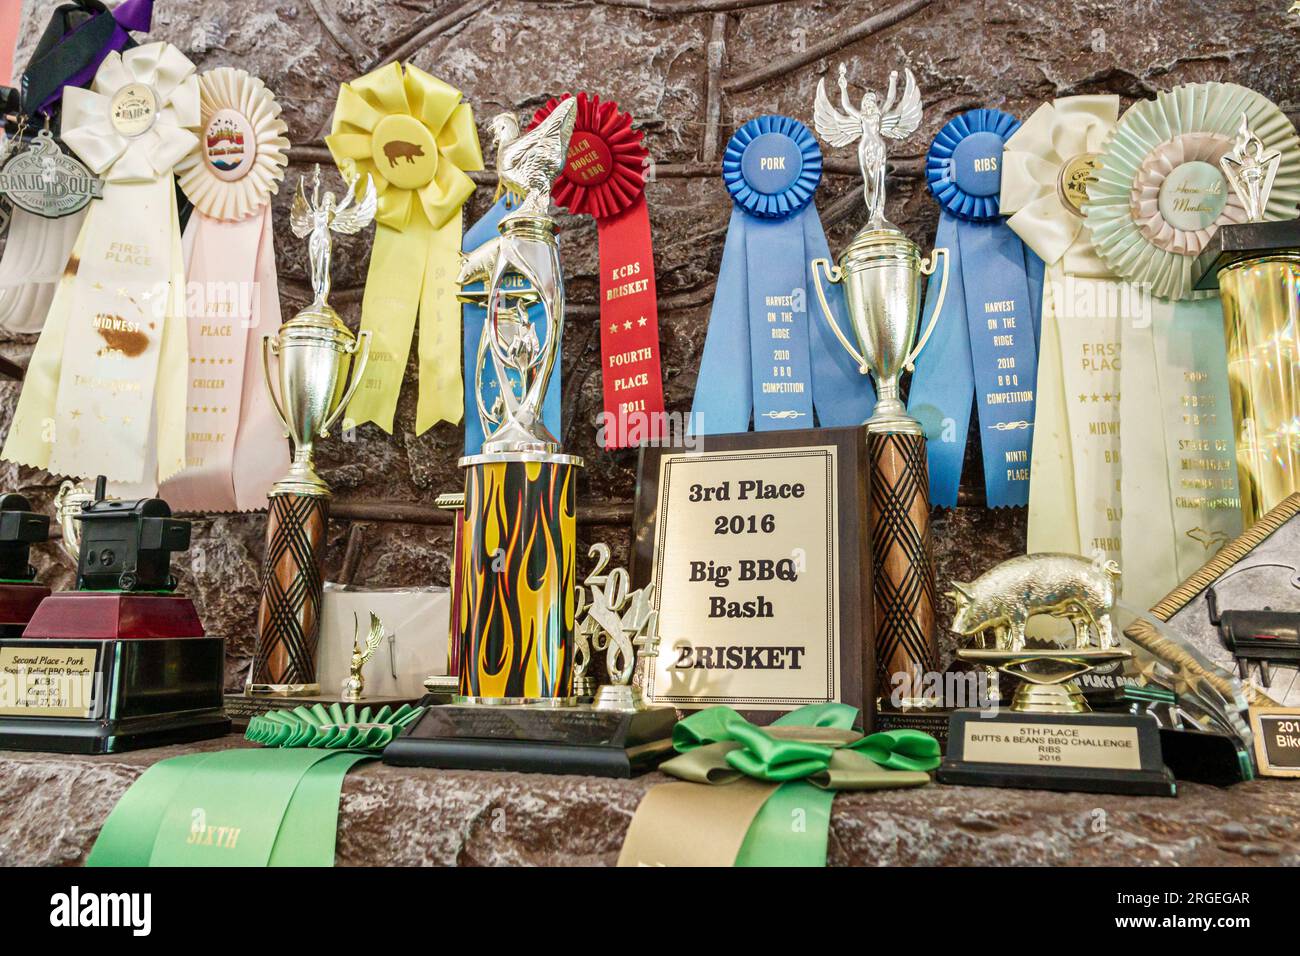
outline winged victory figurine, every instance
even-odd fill
[[[362,699],[364,691],[363,669],[386,636],[385,628],[380,618],[372,611],[370,615],[370,624],[364,651],[359,644],[359,623],[354,613],[354,644],[350,662],[350,675],[343,681],[341,697],[347,702],[356,702]]]
[[[324,303],[330,291],[330,275],[332,240],[331,232],[350,235],[358,232],[373,222],[377,209],[377,194],[373,180],[368,175],[365,195],[355,204],[358,174],[344,177],[348,188],[343,201],[339,202],[333,192],[327,191],[321,196],[321,166],[316,165],[313,175],[313,192],[309,203],[304,190],[304,178],[300,177],[299,187],[292,204],[290,216],[291,229],[298,238],[309,238],[309,254],[311,266],[312,286],[317,306]]]
[[[865,92],[859,107],[854,107],[849,97],[845,65],[841,64],[837,73],[842,110],[836,110],[826,92],[824,78],[819,80],[814,115],[817,132],[832,147],[841,147],[858,140],[858,158],[864,181],[864,199],[869,215],[868,228],[878,228],[884,225],[886,149],[884,138],[902,140],[913,134],[922,116],[921,97],[910,69],[904,69],[905,81],[903,94],[896,104],[897,72],[892,70],[884,106],[879,105],[874,91]]]

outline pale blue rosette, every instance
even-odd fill
[[[1267,150],[1277,149],[1282,155],[1264,216],[1266,220],[1294,219],[1300,199],[1300,140],[1291,121],[1277,106],[1257,92],[1235,84],[1212,82],[1182,85],[1135,104],[1122,117],[1098,158],[1094,182],[1089,184],[1084,223],[1100,256],[1116,275],[1140,284],[1157,297],[1174,300],[1200,297],[1192,289],[1206,265],[1202,257],[1212,237],[1221,225],[1245,222],[1245,212],[1218,163],[1232,147],[1243,117]]]

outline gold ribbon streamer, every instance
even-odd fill
[[[364,191],[367,174],[373,179],[379,197],[375,240],[363,299],[361,328],[374,334],[370,360],[347,415],[357,424],[373,421],[390,434],[416,321],[420,315],[417,435],[441,420],[458,423],[462,415],[460,306],[455,297],[455,277],[462,236],[461,208],[475,188],[466,171],[484,169],[472,112],[458,90],[413,66],[393,63],[340,87],[331,135],[325,140],[342,171],[360,176],[356,187]]]

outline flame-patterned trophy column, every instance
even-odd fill
[[[328,522],[329,486],[315,473],[312,458],[315,439],[326,437],[360,381],[369,353],[369,332],[355,338],[327,301],[330,286],[331,232],[355,233],[370,223],[376,208],[375,187],[370,181],[363,199],[355,203],[354,182],[340,204],[331,192],[320,193],[320,168],[316,167],[310,204],[300,183],[290,216],[295,235],[309,238],[314,301],[280,328],[277,334],[264,336],[262,359],[267,388],[295,453],[288,474],[276,483],[269,494],[267,544],[258,617],[258,641],[246,693],[317,694],[316,655],[323,587],[322,561]],[[273,384],[271,355],[278,357],[279,395]]]
[[[576,560],[575,485],[582,459],[565,454],[542,420],[542,406],[559,351],[564,317],[564,291],[553,222],[548,214],[551,184],[563,167],[576,116],[576,100],[566,100],[528,134],[517,136],[518,123],[493,121],[493,129],[511,131],[509,142],[498,142],[497,170],[501,186],[521,198],[519,204],[499,222],[500,236],[468,262],[484,263],[461,271],[462,285],[484,282],[484,293],[464,293],[462,297],[482,296],[487,308],[480,362],[491,361],[501,392],[492,407],[478,403],[485,436],[481,453],[461,459],[467,477],[459,559],[459,698],[462,703],[571,705],[576,702],[573,689]],[[523,286],[545,312],[544,341],[514,292]]]
[[[910,370],[933,329],[946,293],[949,256],[940,248],[925,262],[918,247],[885,217],[885,138],[904,139],[916,129],[921,117],[921,96],[909,70],[901,98],[896,99],[897,74],[893,72],[883,105],[869,92],[858,110],[849,99],[844,66],[839,73],[842,110],[834,108],[821,80],[814,109],[817,131],[832,147],[858,143],[868,220],[832,266],[826,258],[813,261],[813,275],[821,305],[839,342],[876,384],[877,404],[866,423],[871,467],[871,525],[876,674],[875,691],[882,710],[893,699],[904,708],[920,706],[923,675],[936,669],[935,596],[926,441],[923,426],[909,415],[901,399],[899,381],[904,370]],[[942,253],[945,268],[930,323],[918,342],[922,276],[932,274]],[[830,282],[843,283],[855,344],[841,330],[820,284],[823,270]]]

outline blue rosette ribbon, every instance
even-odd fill
[[[917,362],[909,396],[909,412],[926,427],[932,504],[955,507],[970,422],[972,394],[978,407],[987,501],[990,507],[1023,506],[1028,504],[1030,459],[1033,434],[1043,271],[1043,262],[1025,246],[1000,215],[999,198],[1004,143],[1020,125],[1018,119],[995,109],[975,109],[955,117],[938,132],[925,159],[928,188],[942,209],[934,245],[951,249],[951,276],[957,287],[946,297],[930,341]],[[929,289],[922,328],[929,322],[937,289]]]
[[[462,313],[465,407],[464,425],[465,437],[465,456],[480,454],[485,436],[479,410],[480,405],[491,410],[499,395],[501,386],[493,364],[490,360],[484,363],[481,376],[475,376],[479,365],[479,349],[487,314],[487,306],[462,298]],[[500,236],[498,224],[518,200],[508,192],[498,199],[490,209],[465,232],[462,242],[462,254],[467,256]],[[561,367],[557,361],[542,406],[544,424],[551,434],[561,440]],[[536,327],[539,341],[547,341],[545,308],[538,302],[528,308],[530,319]],[[482,281],[463,285],[462,297],[485,290]],[[505,282],[517,281],[521,289],[528,289],[528,282],[519,276],[507,276]],[[517,393],[522,385],[516,380],[514,384]]]
[[[813,198],[822,174],[822,156],[815,138],[803,124],[789,117],[770,114],[745,123],[728,142],[723,159],[723,179],[733,203],[692,409],[692,433],[717,434],[747,431],[752,420],[758,431],[862,424],[876,402],[869,380],[836,341],[828,323],[809,320],[810,261],[830,254]],[[845,322],[846,311],[840,288],[827,290],[839,322]]]

